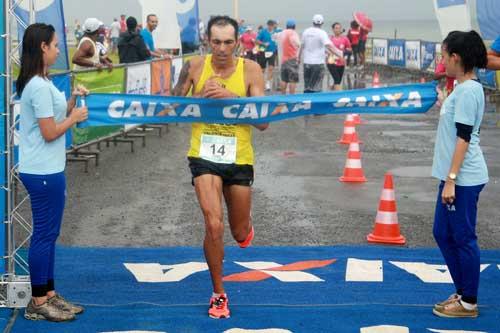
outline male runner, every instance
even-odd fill
[[[254,177],[253,165],[254,161],[252,142],[252,127],[248,125],[231,125],[196,123],[192,125],[191,143],[188,158],[196,193],[204,217],[205,225],[204,254],[210,271],[213,287],[208,313],[211,318],[227,318],[231,315],[228,306],[228,298],[223,285],[223,261],[224,255],[223,232],[224,232],[222,199],[224,199],[227,207],[229,223],[232,235],[241,248],[249,247],[254,236],[254,231],[251,219],[251,187]],[[233,56],[238,46],[238,23],[228,16],[216,16],[209,21],[207,32],[212,54],[194,57],[183,66],[178,83],[174,89],[174,96],[185,96],[192,88],[193,96],[218,99],[264,95],[264,80],[262,71],[256,62]],[[269,124],[254,125],[261,130],[265,130]]]

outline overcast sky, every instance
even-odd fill
[[[333,20],[347,21],[351,16],[353,11],[360,10],[365,12],[376,21],[381,20],[428,20],[434,18],[433,0],[296,0],[239,0],[240,16],[252,22],[264,22],[270,18],[276,19],[282,22],[289,18],[293,18],[299,21],[309,21],[315,13],[319,13]],[[109,25],[113,17],[117,17],[122,13],[140,17],[140,7],[137,0],[86,0],[82,1],[64,0],[63,2],[67,24],[72,26],[76,18],[82,23],[86,17],[96,17]],[[200,14],[205,21],[212,14],[233,14],[233,0],[199,0]]]

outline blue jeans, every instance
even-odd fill
[[[48,291],[54,290],[54,275],[55,247],[56,241],[59,235],[62,221],[66,194],[66,182],[64,172],[54,174],[46,175],[19,174],[21,179],[30,196],[33,224],[33,232],[30,245],[28,258],[33,296],[38,297],[45,296]]]
[[[441,196],[444,186],[444,182],[440,182],[436,206],[433,233],[436,241],[441,251],[449,270],[457,291],[463,298],[467,302],[476,303],[479,285],[480,267],[480,250],[478,245],[476,232],[477,206],[480,192],[484,188],[484,184],[475,186],[455,186],[455,199],[454,203],[450,205],[442,203]]]

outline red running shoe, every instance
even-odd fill
[[[246,248],[250,246],[254,237],[254,228],[252,224],[252,227],[247,237],[244,241],[240,242],[238,242],[239,247],[242,248]]]
[[[213,297],[210,300],[210,304],[209,308],[208,313],[210,317],[216,319],[229,318],[230,316],[230,311],[228,307],[228,300],[227,296],[222,295],[217,298]]]

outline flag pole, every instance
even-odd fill
[[[233,15],[234,19],[238,20],[239,18],[239,0],[233,0]]]

